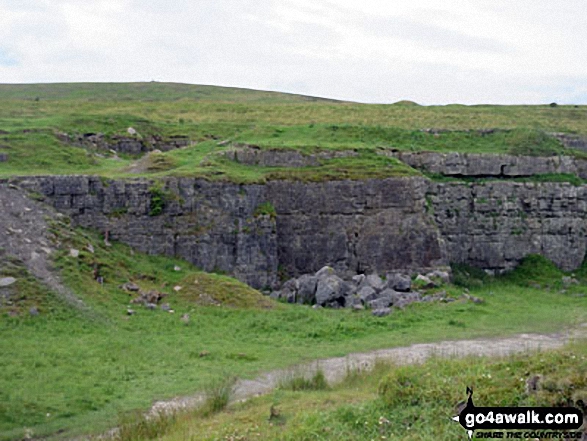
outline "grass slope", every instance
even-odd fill
[[[422,365],[398,367],[380,363],[369,373],[351,371],[343,382],[331,389],[300,391],[279,390],[270,395],[231,406],[227,411],[211,416],[188,414],[177,416],[169,426],[165,427],[166,435],[158,438],[165,441],[194,440],[278,440],[285,441],[324,440],[454,440],[467,439],[462,427],[451,419],[456,413],[456,404],[466,399],[465,388],[470,385],[474,390],[474,401],[477,406],[539,406],[556,407],[572,405],[585,409],[587,402],[587,342],[581,341],[557,351],[499,358],[431,359]],[[526,381],[536,375],[541,375],[536,394],[526,390]]]
[[[249,143],[272,148],[292,148],[306,152],[318,149],[361,149],[373,154],[378,147],[391,147],[404,150],[419,150],[546,155],[559,154],[581,155],[579,151],[566,149],[549,132],[561,132],[587,135],[587,108],[574,106],[420,106],[401,103],[390,105],[372,105],[331,101],[303,96],[240,89],[165,83],[130,83],[108,84],[77,84],[0,85],[0,152],[8,153],[9,161],[0,163],[0,177],[24,174],[57,174],[88,173],[114,177],[129,177],[128,168],[134,158],[115,159],[107,152],[72,146],[60,141],[59,134],[103,133],[107,137],[127,134],[127,128],[132,127],[144,138],[155,136],[167,138],[177,135],[188,136],[194,144],[178,152],[163,153],[172,166],[154,171],[160,174],[177,174],[238,181],[239,173],[232,164],[215,162],[213,154],[227,147],[218,145],[221,141]],[[310,172],[322,179],[332,179],[333,171],[324,169],[325,174]],[[347,173],[349,177],[361,179],[366,173],[360,171]],[[266,170],[251,170],[267,179],[272,178]],[[371,160],[369,169],[379,171],[381,163]],[[206,169],[208,161],[216,164],[214,170]],[[355,167],[350,160],[344,170]],[[175,158],[182,162],[177,166],[172,165]],[[213,160],[202,162],[211,155]]]
[[[192,393],[228,376],[251,377],[260,372],[322,357],[338,356],[351,352],[445,339],[537,331],[549,332],[586,320],[587,298],[577,296],[584,291],[585,285],[575,286],[564,293],[559,292],[561,273],[540,261],[540,274],[550,274],[551,289],[538,289],[514,278],[480,283],[466,271],[460,278],[470,284],[473,294],[486,299],[483,305],[461,299],[449,304],[420,304],[380,319],[372,317],[368,311],[355,313],[347,310],[315,310],[306,306],[276,304],[247,287],[227,277],[202,273],[185,262],[169,258],[141,255],[118,243],[108,247],[94,234],[61,226],[54,227],[62,244],[56,261],[64,280],[93,310],[91,317],[72,311],[21,271],[14,261],[6,274],[16,275],[19,280],[14,286],[17,304],[0,309],[0,364],[3,374],[0,380],[0,439],[22,438],[27,433],[43,436],[52,434],[58,438],[103,430],[115,425],[121,412],[132,409],[147,409],[153,400]],[[129,303],[132,297],[119,287],[127,281],[133,281],[145,290],[157,289],[168,296],[164,299],[176,312],[170,313],[159,309],[152,311]],[[102,286],[93,279],[95,267],[105,279]],[[458,297],[464,288],[446,287],[449,292]],[[40,316],[29,316],[28,310],[32,306],[39,308]],[[77,258],[69,256],[70,247],[82,250]],[[127,316],[128,306],[136,310],[136,315]],[[180,318],[189,313],[189,324]],[[87,244],[93,244],[94,254],[88,250]]]

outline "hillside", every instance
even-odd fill
[[[378,171],[385,176],[406,175],[400,163],[381,159],[377,153],[380,148],[410,151],[464,152],[524,155],[556,155],[585,156],[587,108],[582,106],[420,106],[403,102],[387,105],[372,105],[342,102],[287,94],[210,86],[158,83],[126,83],[122,84],[78,84],[0,85],[0,176],[86,173],[112,177],[155,176],[191,176],[218,180],[260,182],[273,178],[268,170],[226,162],[217,154],[241,145],[253,145],[260,148],[293,150],[305,153],[326,150],[357,150],[363,161],[351,161],[341,158],[323,160],[312,169],[304,170],[314,180],[329,180],[340,171],[357,180],[369,175],[365,170]],[[138,159],[153,150],[163,152],[144,163],[137,163]],[[297,173],[284,175],[289,179],[298,179]]]
[[[0,439],[72,439],[121,427],[117,439],[339,439],[347,431],[357,439],[438,439],[438,433],[463,434],[458,427],[449,428],[447,405],[460,398],[463,387],[451,382],[474,381],[508,406],[534,399],[521,391],[532,367],[557,384],[544,399],[579,402],[587,384],[565,351],[545,356],[524,356],[503,360],[445,361],[439,374],[433,374],[436,359],[419,369],[414,387],[395,397],[393,376],[406,374],[386,365],[372,375],[349,371],[344,384],[330,388],[319,375],[312,379],[295,378],[273,395],[225,409],[236,377],[242,382],[266,372],[345,354],[448,340],[500,337],[520,333],[552,333],[579,328],[587,319],[587,106],[421,106],[407,101],[386,105],[371,105],[253,90],[164,83],[0,85],[0,367]],[[204,409],[159,419],[142,418],[155,401],[207,396]],[[436,397],[441,404],[425,415],[415,407]],[[566,368],[559,376],[544,366],[549,363]],[[586,357],[585,343],[576,345],[573,354]],[[489,372],[509,387],[488,381]],[[383,420],[389,411],[397,430]]]

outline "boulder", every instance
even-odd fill
[[[382,308],[378,309],[372,311],[372,315],[376,317],[383,317],[388,315],[391,313],[391,309],[387,307],[386,308]]]
[[[387,287],[392,289],[396,291],[405,292],[410,291],[411,287],[411,280],[409,276],[395,273],[387,274]]]
[[[335,275],[331,275],[324,277],[320,278],[317,284],[316,295],[316,303],[320,305],[324,305],[344,296],[344,291],[343,291],[345,283],[341,278]]]
[[[352,277],[352,282],[353,282],[358,286],[362,285],[361,284],[364,280],[366,276],[363,274],[358,274]]]
[[[409,304],[421,301],[421,296],[419,292],[410,292],[406,293],[397,293],[397,296],[394,297],[392,301],[392,306],[401,309],[405,308]]]
[[[386,297],[382,297],[368,302],[368,307],[373,310],[383,309],[384,308],[388,308],[391,304],[391,299],[390,299]]]
[[[416,277],[415,282],[422,287],[426,289],[430,288],[434,288],[438,286],[435,282],[434,282],[427,276],[425,276],[420,274]]]
[[[362,302],[364,303],[368,303],[368,302],[376,299],[377,298],[377,294],[375,290],[371,287],[369,286],[363,286],[363,287],[359,289],[357,295]]]
[[[426,276],[431,279],[439,279],[444,283],[449,283],[450,281],[450,275],[448,272],[439,270],[435,270],[427,274]]]
[[[5,278],[0,278],[0,287],[6,287],[11,285],[15,283],[16,281],[17,280],[13,277],[3,277]]]
[[[369,286],[378,292],[384,289],[385,285],[385,284],[381,278],[376,274],[373,274],[366,276],[362,283],[361,282],[361,286]]]
[[[313,303],[315,299],[318,280],[318,277],[311,275],[302,275],[298,280],[297,302],[300,303],[309,304]]]
[[[131,282],[124,283],[121,287],[123,290],[131,292],[138,292],[140,288],[139,287],[139,286]]]
[[[323,278],[335,275],[335,271],[332,267],[328,266],[325,266],[315,273],[315,276],[319,279],[323,279]]]

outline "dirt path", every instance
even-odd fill
[[[362,370],[369,370],[377,360],[391,361],[397,364],[414,364],[421,363],[431,356],[446,357],[484,356],[504,356],[518,353],[547,350],[558,348],[574,340],[587,338],[587,323],[574,330],[551,335],[533,334],[521,334],[505,338],[447,341],[414,345],[373,351],[364,353],[354,353],[347,356],[320,360],[288,369],[277,370],[265,373],[252,380],[239,380],[236,385],[234,401],[241,401],[270,392],[278,386],[281,380],[295,373],[303,373],[310,376],[319,368],[323,370],[329,383],[335,383],[342,380],[349,369],[358,368]],[[205,398],[204,394],[199,394],[188,397],[180,397],[167,401],[159,401],[154,403],[151,409],[151,414],[176,410],[193,408],[202,404]]]

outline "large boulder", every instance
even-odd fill
[[[345,290],[345,282],[339,277],[335,275],[331,275],[325,277],[319,278],[316,291],[316,303],[320,305],[325,305],[334,301],[344,296]]]
[[[408,305],[412,303],[419,302],[422,300],[421,294],[418,292],[414,292],[400,293],[398,292],[396,296],[393,297],[392,302],[392,306],[401,309],[405,308]]]
[[[361,287],[368,286],[372,288],[376,291],[378,292],[384,289],[385,285],[385,284],[381,278],[376,274],[372,274],[365,277],[361,284]]]
[[[409,276],[396,273],[392,273],[387,275],[386,280],[387,278],[387,287],[392,289],[396,291],[405,292],[410,291],[411,287],[411,280]]]
[[[325,266],[315,273],[315,275],[318,279],[322,279],[326,277],[332,276],[336,274],[334,269],[329,266]]]
[[[357,295],[363,303],[367,304],[368,302],[376,299],[377,298],[377,294],[375,290],[371,287],[369,286],[363,286],[363,287],[359,289]]]
[[[313,303],[315,299],[318,280],[318,277],[311,275],[306,274],[301,276],[298,280],[297,302],[300,303],[309,304]]]
[[[368,301],[368,305],[370,309],[375,310],[384,308],[388,308],[391,304],[391,300],[387,297],[382,297],[376,299],[369,302]]]

